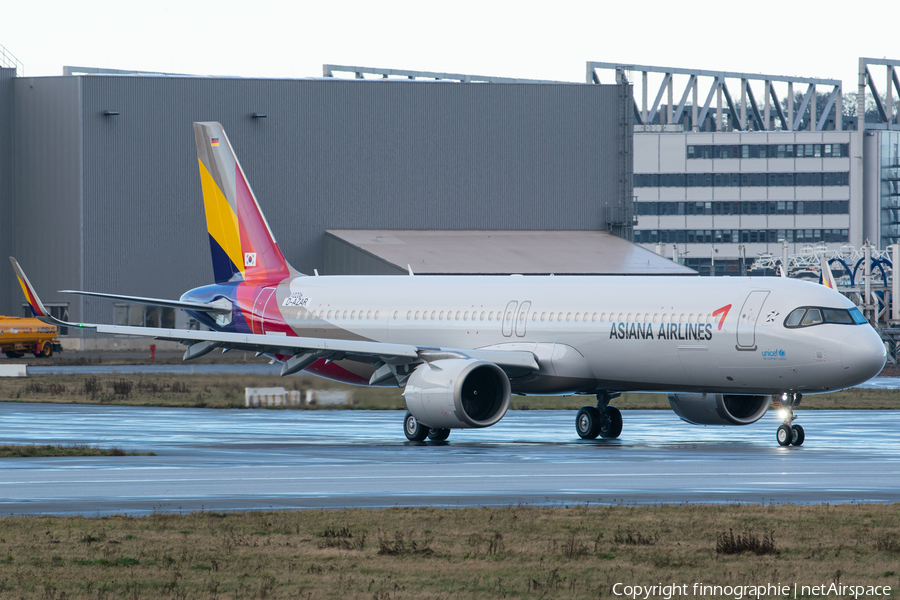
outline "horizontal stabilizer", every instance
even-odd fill
[[[231,312],[231,304],[227,301],[208,303],[186,302],[188,301],[162,299],[95,292],[80,291],[72,290],[60,290],[60,293],[106,298],[128,302],[190,310],[209,312],[221,312],[226,313]]]

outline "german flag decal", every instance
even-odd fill
[[[212,147],[217,147],[219,144],[219,138],[211,138],[211,142],[210,142]]]

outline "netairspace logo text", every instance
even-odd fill
[[[836,583],[816,585],[782,584],[770,584],[729,586],[709,585],[701,583],[687,584],[659,584],[646,586],[617,583],[612,587],[613,595],[627,598],[647,600],[652,597],[667,600],[677,597],[701,598],[713,596],[733,598],[737,600],[768,597],[790,597],[795,599],[799,596],[833,596],[858,598],[890,596],[892,588],[888,586],[849,585]]]

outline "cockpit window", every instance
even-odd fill
[[[798,308],[791,312],[788,316],[784,323],[786,327],[798,327],[807,309],[802,308]]]
[[[804,327],[817,325],[825,323],[830,324],[836,324],[857,325],[866,324],[866,320],[858,308],[845,309],[818,307],[801,307],[791,311],[784,322],[784,326],[788,328]]]
[[[801,323],[801,326],[807,326],[819,324],[824,322],[821,311],[816,308],[811,308],[813,309],[808,309]]]
[[[825,322],[843,324],[854,324],[854,321],[849,312],[849,311],[841,309],[827,309],[823,309],[824,317]]]
[[[849,312],[852,318],[856,324],[864,324],[867,322],[865,318],[859,309],[854,307],[849,310]]]

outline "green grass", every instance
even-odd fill
[[[417,508],[279,511],[274,512],[159,514],[139,518],[120,515],[97,518],[44,516],[0,518],[0,599],[40,598],[76,600],[128,598],[225,599],[334,599],[355,598],[383,600],[472,598],[571,599],[614,598],[615,583],[646,586],[668,583],[729,586],[773,583],[809,585],[840,583],[900,588],[900,505],[845,504],[836,506],[760,505],[600,506],[475,508],[459,509]]]

